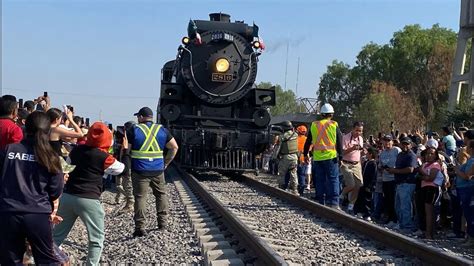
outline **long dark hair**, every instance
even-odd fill
[[[41,165],[45,167],[50,173],[57,174],[61,172],[62,170],[59,158],[58,156],[53,156],[55,153],[49,142],[49,134],[51,126],[50,118],[47,114],[43,112],[36,111],[31,113],[26,120],[25,127],[27,136],[33,140],[33,145],[35,153],[36,161]]]
[[[56,108],[51,108],[45,113],[48,115],[50,122],[51,123],[55,122],[58,118],[62,117],[62,111]]]

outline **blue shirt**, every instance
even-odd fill
[[[462,188],[474,186],[474,180],[467,180],[461,177],[457,176],[456,177],[456,187],[458,188]],[[474,158],[470,158],[465,164],[461,165],[460,170],[461,172],[466,173],[474,164]]]
[[[451,135],[446,135],[448,136],[443,137],[442,142],[444,143],[446,150],[455,151],[456,149],[456,142],[455,138]]]
[[[382,151],[379,156],[379,169],[383,169],[384,165],[394,169],[398,155],[401,151],[401,149],[397,147],[393,147],[389,150],[385,150],[387,149],[382,150]],[[387,172],[388,171],[383,171],[382,174],[382,181],[384,182],[393,181],[394,179],[394,175]]]
[[[418,166],[417,159],[416,155],[414,154],[412,150],[410,150],[406,152],[402,152],[398,154],[395,166],[396,169],[401,169],[409,167],[415,168]],[[394,175],[396,183],[410,183],[415,184],[416,182],[416,174],[414,171],[413,173],[405,174],[396,174]]]
[[[164,169],[164,158],[150,159],[140,159],[132,158],[131,163],[131,170],[140,174],[152,176],[161,174]],[[143,145],[146,136],[143,134],[142,130],[135,125],[127,134],[129,141],[132,145],[132,150],[139,149]],[[160,150],[164,151],[166,144],[173,138],[167,129],[162,126],[159,130],[156,136],[156,139],[160,148]],[[146,125],[150,128],[153,123],[151,122],[146,122]]]

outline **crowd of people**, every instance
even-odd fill
[[[115,198],[117,205],[125,196],[125,205],[120,212],[133,212],[134,227],[133,238],[146,235],[146,199],[149,187],[156,198],[157,226],[160,230],[167,228],[168,202],[164,171],[177,153],[178,145],[170,132],[161,125],[153,123],[153,111],[145,106],[135,113],[138,123],[130,121],[114,129],[100,121],[89,125],[88,121],[76,115],[72,106],[63,106],[62,110],[51,106],[50,99],[46,93],[36,99],[22,103],[10,94],[0,97],[0,217],[0,265],[21,264],[30,252],[37,264],[67,264],[68,258],[60,247],[79,217],[87,228],[88,240],[88,253],[86,262],[89,266],[99,264],[105,237],[105,214],[100,200],[105,181],[110,176],[116,176],[117,193]],[[419,234],[428,239],[435,238],[438,227],[450,227],[452,238],[466,238],[466,247],[474,247],[474,130],[462,127],[442,127],[442,137],[434,132],[380,133],[378,137],[363,138],[364,122],[354,122],[351,131],[343,135],[337,122],[333,120],[334,110],[330,104],[321,107],[321,119],[313,122],[309,128],[305,124],[294,128],[290,120],[282,124],[283,134],[275,138],[267,153],[262,156],[264,168],[281,176],[281,187],[296,195],[304,195],[314,187],[314,199],[319,203],[338,210],[342,208],[349,213],[402,231],[408,234]]]
[[[99,121],[90,125],[87,119],[76,116],[72,106],[63,106],[62,110],[51,106],[50,98],[45,94],[34,100],[24,102],[11,95],[5,95],[0,98],[0,265],[16,265],[24,263],[31,263],[52,265],[67,264],[70,258],[60,248],[78,218],[82,221],[87,229],[88,241],[88,253],[85,263],[89,265],[99,265],[105,238],[104,222],[105,213],[100,200],[105,181],[110,176],[116,176],[117,190],[116,203],[120,202],[121,194],[125,195],[126,203],[121,212],[134,212],[135,229],[132,233],[134,237],[145,236],[146,206],[147,187],[151,187],[156,198],[157,226],[160,230],[167,228],[168,203],[164,171],[177,153],[178,145],[169,131],[160,125],[153,123],[153,112],[149,107],[143,107],[135,115],[139,123],[130,121],[114,130],[111,126]]]
[[[442,136],[433,131],[423,133],[418,130],[413,132],[399,133],[392,128],[391,132],[379,133],[378,137],[363,138],[364,122],[354,122],[350,132],[343,134],[333,119],[334,109],[329,103],[321,107],[321,119],[312,123],[309,129],[304,124],[294,128],[289,120],[281,124],[284,134],[275,139],[273,149],[268,150],[263,163],[266,170],[280,175],[280,186],[292,193],[301,195],[309,194],[311,184],[315,189],[315,200],[324,205],[372,221],[414,236],[432,239],[436,237],[436,229],[444,227],[452,230],[448,237],[466,239],[465,247],[474,248],[474,130],[461,126],[454,129],[452,125],[441,128]]]

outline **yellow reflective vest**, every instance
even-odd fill
[[[337,157],[336,145],[337,133],[337,129],[338,125],[336,121],[329,120],[327,119],[323,119],[312,123],[310,131],[311,133],[313,149],[313,161],[320,161],[332,159]]]

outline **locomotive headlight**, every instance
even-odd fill
[[[259,49],[261,47],[261,43],[258,41],[253,42],[252,44],[255,49]]]
[[[216,67],[217,72],[223,73],[228,71],[230,66],[230,64],[228,60],[224,58],[221,58],[217,60],[215,64],[215,69]]]
[[[188,37],[183,37],[182,39],[182,43],[185,45],[189,44],[190,42],[190,38]]]

